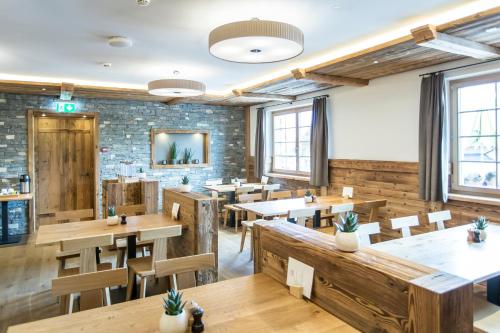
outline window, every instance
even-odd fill
[[[305,175],[310,173],[310,134],[311,128],[312,112],[310,107],[303,108],[273,113],[273,119],[272,123],[273,129],[273,171],[276,172],[294,174],[303,174]]]
[[[495,193],[500,193],[500,181],[497,176],[500,171],[500,154],[499,150],[500,140],[500,75],[478,78],[452,83],[452,123],[453,169],[452,188],[459,191]]]

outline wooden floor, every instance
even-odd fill
[[[59,307],[55,300],[50,293],[51,279],[56,276],[57,264],[54,258],[56,247],[39,247],[35,248],[33,244],[34,238],[30,237],[26,245],[5,247],[0,247],[0,333],[6,332],[8,326],[12,325],[46,318],[58,315]],[[239,253],[241,233],[221,228],[219,232],[219,280],[223,280],[253,274],[253,263],[250,259],[250,239],[248,235],[244,251]],[[103,252],[102,257],[103,262],[114,262],[114,253]]]

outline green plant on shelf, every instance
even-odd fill
[[[174,142],[169,145],[169,155],[171,163],[175,163],[178,154],[177,150],[177,146],[176,142]]]
[[[193,156],[193,152],[191,148],[185,148],[184,151],[184,162],[185,164],[189,164],[191,161]]]
[[[176,316],[182,313],[186,302],[182,302],[182,293],[180,293],[172,289],[167,294],[167,298],[163,298],[164,302],[163,306],[165,311],[165,314],[168,315],[172,316]]]
[[[335,223],[338,231],[347,233],[351,233],[357,231],[359,226],[358,219],[358,215],[352,212],[348,212],[345,216],[340,216],[340,221],[339,223]]]
[[[184,185],[188,185],[189,183],[189,178],[187,176],[183,176],[181,180],[181,184]]]

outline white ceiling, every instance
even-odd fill
[[[49,81],[87,82],[100,85],[144,87],[148,81],[172,76],[174,70],[180,71],[180,77],[204,81],[209,91],[222,91],[265,74],[307,59],[316,54],[330,50],[362,37],[393,29],[417,17],[443,11],[459,5],[470,4],[472,0],[284,0],[151,0],[150,7],[138,7],[135,0],[0,0],[0,78],[23,79],[19,75]],[[296,25],[303,30],[305,37],[305,51],[301,56],[286,62],[256,65],[231,63],[212,57],[208,52],[208,33],[219,25],[234,21],[254,18],[282,21]],[[127,36],[135,42],[132,48],[112,48],[107,45],[106,38],[115,35]],[[112,68],[103,68],[102,62],[112,62]]]

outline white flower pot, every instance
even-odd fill
[[[145,179],[147,178],[147,174],[145,172],[143,173],[137,173],[137,177],[140,179]]]
[[[116,216],[108,217],[106,220],[106,224],[110,226],[117,225],[119,222],[119,217],[115,215]]]
[[[184,309],[181,314],[175,316],[171,316],[163,313],[159,324],[159,329],[160,333],[182,333],[186,332],[188,325],[188,321],[189,317]]]
[[[353,252],[358,251],[360,247],[360,243],[359,239],[358,232],[343,232],[337,231],[336,235],[335,236],[336,247],[340,250],[346,252]]]
[[[305,203],[309,203],[313,202],[313,197],[311,196],[306,196],[304,197]]]
[[[185,185],[181,184],[180,186],[179,184],[179,191],[182,192],[186,192],[184,193],[191,192],[192,188],[192,185],[189,184]]]
[[[486,240],[487,236],[487,231],[485,230],[480,230],[480,240],[482,241]]]

